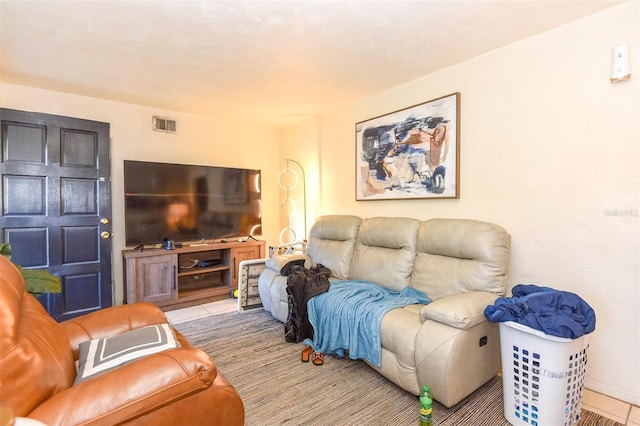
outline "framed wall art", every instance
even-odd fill
[[[425,199],[459,198],[459,145],[460,93],[454,93],[418,105],[360,122],[356,124],[356,200]]]

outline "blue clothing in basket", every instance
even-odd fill
[[[518,284],[512,288],[513,297],[507,298],[498,298],[494,304],[486,307],[484,313],[487,319],[492,322],[513,321],[554,336],[575,339],[595,330],[596,317],[594,311],[584,300],[574,293],[533,285]]]

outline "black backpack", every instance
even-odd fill
[[[281,271],[287,275],[287,285],[288,315],[284,329],[286,342],[297,343],[309,338],[313,338],[313,328],[308,320],[307,309],[307,301],[311,298],[317,295],[328,291],[330,285],[329,282],[330,270],[319,264],[315,267],[308,269],[299,264],[295,264],[290,267],[287,264]]]

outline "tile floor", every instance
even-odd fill
[[[590,390],[586,389],[583,395],[582,405],[585,409],[594,412],[628,426],[640,426],[640,407],[636,406]],[[235,312],[238,308],[237,299],[227,299],[211,303],[165,312],[166,316],[171,323],[175,324],[222,313]]]
[[[238,306],[238,300],[230,298],[201,305],[184,308],[165,312],[167,319],[173,324],[185,322],[213,315],[231,312],[237,312]]]

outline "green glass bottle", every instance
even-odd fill
[[[433,402],[432,398],[430,394],[430,390],[428,386],[424,385],[421,391],[420,398],[420,408],[419,412],[420,416],[420,426],[432,426],[432,406]]]

